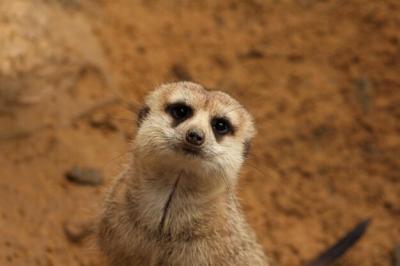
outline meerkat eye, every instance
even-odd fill
[[[228,120],[224,118],[214,118],[211,123],[213,129],[216,134],[221,135],[223,135],[234,132],[233,131],[232,126]]]
[[[167,112],[176,120],[181,120],[185,119],[189,117],[193,114],[193,112],[192,108],[182,103],[174,103],[176,104],[172,104],[167,107]]]

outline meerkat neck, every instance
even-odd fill
[[[215,188],[202,188],[196,187],[195,177],[188,172],[182,170],[178,171],[161,171],[156,168],[149,169],[136,163],[134,172],[128,170],[130,182],[127,199],[135,203],[132,209],[132,204],[128,204],[136,217],[140,217],[140,223],[146,224],[152,231],[162,233],[168,232],[169,235],[180,234],[182,230],[186,230],[199,221],[206,222],[212,217],[216,217],[227,212],[229,201],[231,194],[225,187]]]

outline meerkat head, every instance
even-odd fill
[[[198,84],[187,82],[179,82],[160,86],[147,97],[145,105],[139,113],[138,124],[139,128],[135,141],[135,149],[141,158],[147,161],[151,161],[164,166],[163,169],[177,168],[195,175],[212,176],[223,175],[228,178],[234,178],[240,168],[247,153],[250,141],[255,133],[253,119],[246,109],[229,95],[219,91],[208,91]]]

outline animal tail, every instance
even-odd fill
[[[331,264],[337,260],[340,257],[356,243],[357,243],[360,238],[366,233],[367,228],[371,221],[371,219],[366,219],[359,223],[342,238],[339,240],[332,246],[323,252],[310,262],[304,266],[326,266]]]

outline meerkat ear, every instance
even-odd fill
[[[137,120],[137,126],[140,127],[140,126],[149,113],[150,111],[150,107],[147,106],[147,105],[143,105],[145,106],[141,107],[138,113]]]
[[[245,140],[243,144],[244,145],[243,154],[244,158],[248,158],[249,153],[251,145],[251,144],[250,140]]]

